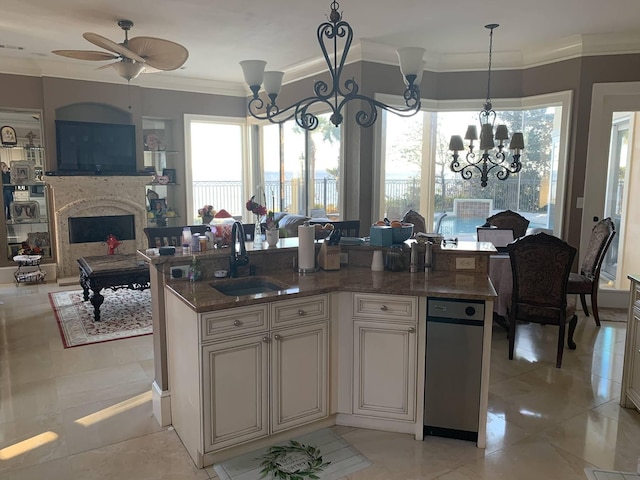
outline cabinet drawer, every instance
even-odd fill
[[[329,305],[328,296],[324,295],[307,297],[296,299],[279,301],[271,303],[272,328],[287,325],[294,323],[303,323],[328,320],[329,316]]]
[[[201,315],[201,340],[204,341],[214,340],[226,337],[249,334],[265,330],[268,328],[268,305],[255,305],[257,306],[240,307],[214,312],[209,312]]]
[[[353,297],[353,317],[355,318],[390,321],[395,322],[417,322],[417,298],[404,296],[384,296],[367,294],[355,293]]]
[[[638,308],[640,308],[640,283],[633,282],[632,285],[633,285],[632,290],[632,303]]]

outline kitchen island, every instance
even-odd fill
[[[303,275],[293,271],[292,263],[280,255],[296,255],[296,247],[286,247],[276,251],[249,251],[251,260],[257,267],[258,274],[282,286],[279,290],[251,295],[229,296],[215,290],[216,285],[233,283],[236,279],[209,279],[198,282],[166,279],[163,293],[166,321],[167,357],[172,423],[197,466],[202,467],[222,459],[328,425],[339,424],[409,433],[422,440],[425,366],[426,306],[428,297],[478,301],[484,309],[480,409],[477,446],[485,446],[492,314],[492,304],[495,293],[486,272],[467,271],[399,272],[373,272],[364,261],[351,263],[337,271],[320,271]],[[179,259],[149,258],[150,263],[166,264],[157,271],[167,272],[166,265],[179,263]],[[353,258],[373,252],[370,247],[362,247]],[[209,254],[216,268],[215,254]]]

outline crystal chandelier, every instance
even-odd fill
[[[339,126],[343,120],[342,109],[349,101],[356,100],[362,102],[363,106],[355,115],[355,122],[362,127],[368,127],[374,124],[378,115],[378,108],[403,116],[412,116],[420,110],[420,92],[419,87],[424,67],[424,49],[413,47],[399,48],[397,52],[406,87],[403,96],[406,107],[393,107],[359,93],[359,87],[355,79],[351,78],[342,83],[341,76],[353,37],[353,31],[348,22],[342,20],[338,2],[333,0],[328,21],[320,24],[317,30],[317,39],[328,67],[331,79],[329,83],[321,80],[315,81],[313,89],[314,95],[303,99],[283,109],[275,103],[280,92],[284,72],[264,71],[267,62],[260,60],[247,60],[240,62],[245,80],[253,94],[248,103],[248,111],[255,118],[268,120],[274,123],[282,123],[294,117],[300,127],[307,130],[314,130],[318,124],[318,118],[310,110],[319,111],[312,107],[317,105],[328,106],[332,113],[330,119],[335,126]],[[259,95],[263,81],[267,99],[263,100]],[[339,40],[343,45],[342,52],[339,52]]]
[[[520,160],[521,152],[524,147],[523,133],[513,133],[508,149],[512,150],[512,157],[513,161],[509,162],[505,150],[505,142],[510,137],[506,125],[501,124],[497,126],[494,136],[494,125],[497,113],[493,110],[490,93],[491,89],[491,77],[493,30],[499,26],[498,24],[489,24],[484,27],[490,30],[489,60],[488,75],[487,97],[483,110],[479,113],[480,127],[480,154],[477,159],[474,150],[474,141],[478,139],[476,125],[469,125],[465,135],[465,140],[469,140],[468,151],[466,155],[466,164],[460,162],[459,152],[464,150],[463,139],[458,135],[451,136],[449,148],[453,153],[450,167],[453,172],[460,173],[463,179],[470,180],[475,172],[480,172],[481,187],[486,187],[489,173],[497,168],[495,175],[500,180],[506,180],[512,174],[518,173],[522,167]],[[496,152],[491,152],[496,146],[496,140],[498,143]]]

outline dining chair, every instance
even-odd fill
[[[525,236],[529,224],[529,220],[516,212],[509,210],[504,210],[506,211],[499,212],[487,218],[484,226],[491,226],[501,228],[512,228],[514,232],[514,236],[517,238]]]
[[[600,326],[598,310],[597,297],[601,267],[609,247],[616,233],[614,224],[610,217],[600,221],[593,227],[586,252],[581,265],[579,273],[571,273],[569,277],[568,288],[568,294],[579,294],[582,306],[586,316],[590,316],[586,302],[586,295],[590,295],[593,314],[596,325]]]
[[[507,246],[512,269],[513,287],[511,305],[509,311],[509,359],[513,359],[517,321],[535,323],[557,325],[559,329],[556,364],[557,369],[561,367],[565,337],[565,324],[569,323],[567,344],[570,349],[577,348],[573,338],[577,322],[575,297],[568,298],[567,293],[568,278],[577,250],[563,240],[545,233],[525,236]]]

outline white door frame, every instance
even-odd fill
[[[590,121],[589,129],[582,218],[580,250],[582,257],[586,251],[590,234],[594,224],[593,217],[603,218],[606,195],[608,166],[613,112],[640,111],[640,82],[627,82],[625,83],[601,83],[593,85]],[[626,308],[628,304],[628,290],[618,290],[606,288],[601,288],[598,297],[599,305],[605,307]],[[620,236],[620,231],[615,234]]]

